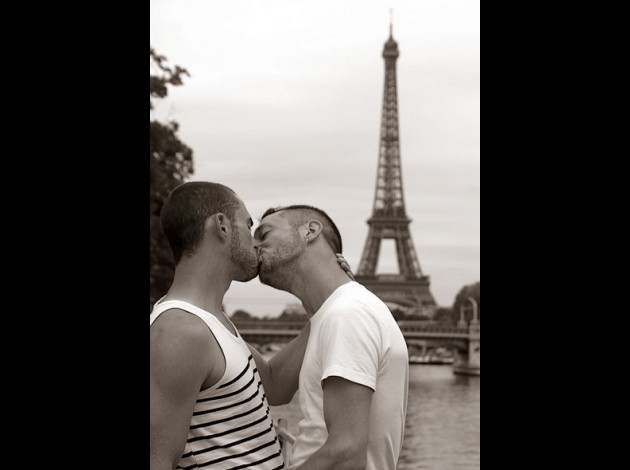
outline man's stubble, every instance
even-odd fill
[[[259,262],[256,251],[252,243],[246,244],[240,236],[238,231],[234,231],[232,236],[230,250],[230,258],[238,267],[239,265],[241,271],[238,276],[234,280],[242,282],[246,282],[252,279],[258,275],[259,266]]]
[[[272,251],[266,251],[260,258],[259,278],[262,283],[283,291],[292,292],[291,287],[295,281],[296,266],[299,259],[305,248],[305,244],[296,231],[291,234],[278,248]]]

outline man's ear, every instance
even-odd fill
[[[305,238],[308,244],[312,243],[320,234],[324,226],[317,220],[310,220],[306,225]]]
[[[228,240],[230,237],[231,227],[231,223],[228,217],[223,213],[219,212],[211,216],[206,220],[204,229],[206,230],[206,233],[216,236],[221,240]]]

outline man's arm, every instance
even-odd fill
[[[204,384],[208,387],[208,381],[218,381],[225,367],[225,363],[210,364],[208,357],[223,357],[216,341],[206,326],[196,317],[188,313],[175,310],[162,315],[150,329],[150,470],[171,470],[175,468],[184,450],[187,439],[187,434],[198,393]]]
[[[367,462],[367,455],[369,424],[369,417],[373,392],[371,388],[347,380],[336,376],[330,376],[323,381],[323,393],[324,417],[328,432],[328,437],[324,445],[296,470],[322,470],[326,469],[343,470],[364,470]]]
[[[310,331],[310,322],[307,321],[306,325],[294,340],[293,340],[273,357],[269,361],[265,360],[257,350],[248,344],[248,346],[253,356],[264,387],[268,402],[271,406],[280,405],[290,402],[295,393],[298,388],[299,382],[299,375]]]

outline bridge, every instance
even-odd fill
[[[464,373],[478,375],[480,366],[480,322],[475,319],[469,323],[460,321],[457,326],[445,326],[429,321],[421,321],[403,320],[397,321],[408,347],[421,347],[424,353],[427,347],[444,347],[455,351],[455,359],[454,370],[459,373]],[[233,320],[243,338],[249,343],[261,346],[273,343],[286,343],[296,337],[305,325],[307,320],[299,321],[273,320]]]

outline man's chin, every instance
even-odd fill
[[[259,272],[258,277],[261,283],[266,285],[270,285],[269,283],[269,279],[267,275],[262,273],[263,272]]]
[[[271,274],[268,269],[266,269],[261,265],[258,275],[259,279],[262,284],[268,285],[272,287],[275,287],[273,283],[273,279]]]
[[[287,283],[283,281],[282,277],[279,277],[274,275],[268,271],[262,269],[259,273],[259,279],[262,284],[267,285],[273,288],[284,291],[289,292]]]
[[[233,279],[236,281],[241,282],[248,282],[253,279],[257,277],[259,274],[258,267],[255,268],[257,269],[253,269],[245,273],[243,273],[238,277]]]

